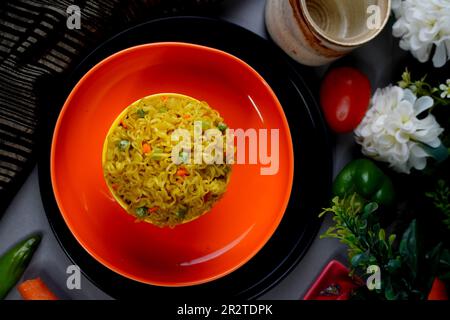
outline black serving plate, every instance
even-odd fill
[[[67,78],[54,81],[44,89],[54,93],[45,97],[42,103],[53,105],[55,112],[42,114],[39,162],[39,178],[42,198],[48,219],[57,238],[71,260],[80,267],[84,274],[100,288],[113,297],[125,299],[144,298],[153,297],[159,299],[183,297],[183,299],[196,298],[211,299],[228,298],[252,299],[261,295],[280,281],[299,261],[305,253],[317,232],[321,221],[316,217],[328,198],[331,183],[332,159],[326,128],[318,108],[307,86],[284,53],[270,42],[247,30],[233,24],[211,18],[191,17],[175,17],[150,21],[131,28],[115,36],[102,44],[82,61],[73,73]],[[194,43],[216,48],[230,53],[242,59],[259,72],[274,90],[284,109],[289,123],[293,141],[295,158],[294,181],[292,192],[287,211],[274,235],[258,254],[241,268],[222,278],[205,284],[187,287],[168,288],[143,284],[121,276],[100,264],[83,249],[68,229],[58,209],[53,193],[50,176],[50,153],[53,131],[57,116],[69,92],[80,78],[93,66],[106,57],[125,48],[141,44],[162,41],[174,41]],[[244,193],[246,186],[241,186]]]

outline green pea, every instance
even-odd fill
[[[142,109],[141,108],[136,111],[138,112],[136,112],[139,118],[145,118],[146,112]]]
[[[188,209],[184,208],[179,208],[175,213],[178,218],[180,219],[184,219],[185,215],[186,216]]]
[[[224,131],[229,127],[224,123],[222,122],[218,124],[217,128],[221,131],[223,132]]]
[[[118,144],[119,149],[123,151],[125,151],[130,145],[130,141],[126,140],[121,140]]]
[[[148,212],[148,208],[144,206],[145,207],[140,207],[136,209],[136,214],[139,218],[143,218],[147,216]]]
[[[187,163],[189,159],[189,153],[184,151],[183,151],[181,152],[180,152],[179,156],[182,162],[183,163]]]

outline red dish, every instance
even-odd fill
[[[350,270],[338,261],[332,260],[324,269],[303,298],[303,300],[348,300],[352,291],[362,285],[361,280],[352,278],[349,276]]]

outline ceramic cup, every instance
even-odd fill
[[[273,40],[287,53],[295,60],[305,65],[314,66],[324,65],[337,59],[375,38],[382,30],[388,21],[391,7],[391,0],[267,0],[265,17],[267,29]]]

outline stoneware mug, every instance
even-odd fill
[[[375,38],[386,25],[389,18],[391,7],[391,0],[267,0],[266,5],[265,18],[267,30],[274,41],[288,54],[297,61],[305,65],[314,66],[324,65],[337,59]]]

